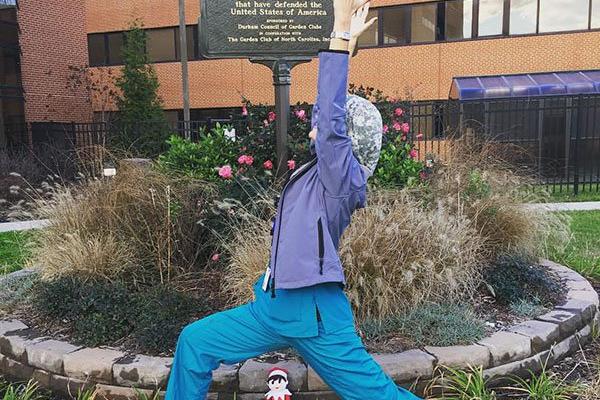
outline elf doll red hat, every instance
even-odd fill
[[[270,391],[264,395],[267,400],[292,400],[292,393],[287,389],[288,381],[288,372],[285,368],[275,367],[269,370],[268,375],[267,383]]]

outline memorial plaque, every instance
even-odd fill
[[[319,49],[328,47],[333,26],[333,0],[311,0],[289,1],[267,0],[201,0],[200,34],[200,52],[206,58],[230,58],[267,57],[282,58],[292,56],[316,56]]]

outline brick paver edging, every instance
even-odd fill
[[[552,365],[590,340],[594,326],[600,323],[598,311],[599,299],[591,284],[579,274],[565,267],[549,261],[543,261],[543,265],[561,277],[568,291],[566,302],[538,318],[518,324],[469,346],[429,347],[392,354],[373,354],[374,358],[398,384],[408,387],[417,382],[416,388],[421,388],[432,376],[436,366],[441,365],[464,369],[470,365],[483,367],[485,376],[497,380],[509,374],[521,375],[540,370],[544,364]],[[17,320],[0,320],[0,373],[19,380],[36,379],[41,385],[58,393],[77,393],[78,388],[96,388],[100,399],[117,400],[135,398],[135,390],[150,393],[156,387],[165,388],[172,362],[171,358],[126,355],[119,350],[107,348],[86,348],[36,335],[34,330]],[[266,374],[273,364],[252,359],[237,365],[221,365],[214,373],[209,399],[233,399],[236,392],[236,400],[253,400],[264,399]],[[338,399],[311,368],[299,361],[284,361],[276,364],[289,369],[290,385],[295,399],[316,400]]]

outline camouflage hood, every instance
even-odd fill
[[[351,138],[353,153],[361,165],[372,175],[376,168],[379,160],[382,144],[383,125],[381,115],[375,106],[369,101],[361,97],[354,95],[347,96],[346,106],[347,112],[346,116],[347,126],[347,134]]]

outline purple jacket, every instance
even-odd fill
[[[270,289],[275,297],[275,288],[289,289],[309,286],[325,282],[339,282],[345,286],[346,280],[338,253],[339,239],[350,222],[352,212],[365,206],[367,175],[353,154],[351,140],[346,131],[346,104],[349,56],[347,52],[323,50],[319,52],[319,65],[317,106],[318,114],[317,123],[318,133],[315,145],[316,158],[299,168],[285,186],[280,197],[274,223],[270,262],[271,272]]]

